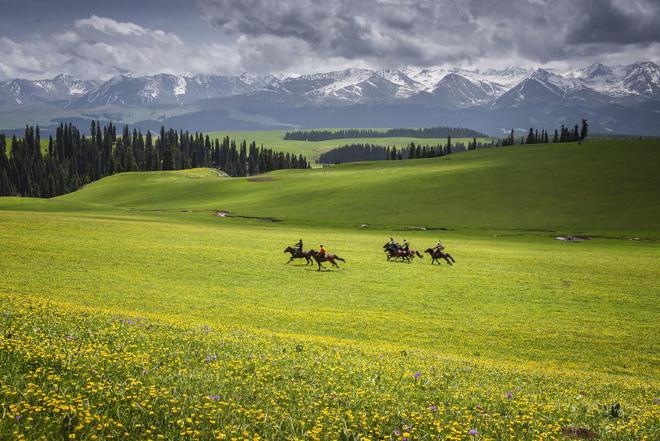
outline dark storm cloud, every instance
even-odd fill
[[[612,0],[364,0],[357,1],[340,0],[200,0],[201,9],[217,28],[229,35],[241,34],[258,43],[261,38],[274,37],[282,39],[282,45],[293,39],[304,43],[307,52],[299,55],[366,60],[371,64],[391,65],[412,63],[421,65],[473,60],[483,57],[517,58],[537,62],[561,61],[583,55],[630,50],[630,45],[644,47],[660,43],[660,9],[657,0],[632,0],[616,2]]]
[[[44,0],[0,0],[0,77],[40,77],[65,72],[90,79],[130,71],[140,74],[162,72],[185,73],[240,73],[315,72],[354,67],[394,68],[407,65],[427,66],[448,64],[486,66],[551,64],[582,65],[595,61],[623,63],[645,59],[660,61],[660,0],[171,0],[118,0],[111,2],[84,0],[63,0],[56,2]]]
[[[567,41],[572,44],[588,43],[619,44],[625,45],[630,44],[646,44],[660,41],[660,2],[620,2],[592,0],[588,0],[584,3],[581,15],[568,35]]]

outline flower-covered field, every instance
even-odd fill
[[[654,389],[643,382],[613,382],[606,376],[568,375],[564,372],[537,373],[467,363],[419,351],[371,351],[349,345],[329,344],[309,339],[281,338],[231,329],[118,314],[25,297],[19,298],[1,297],[0,371],[3,375],[0,390],[0,433],[4,439],[285,439],[397,440],[438,439],[452,440],[597,438],[617,440],[658,439],[660,411]]]
[[[657,141],[596,141],[587,143],[484,149],[436,159],[358,163],[322,169],[278,171],[261,180],[224,178],[209,169],[118,174],[56,199],[0,198],[0,440],[161,440],[466,440],[660,440],[660,266],[659,150]],[[382,246],[392,236],[421,251],[441,239],[457,263],[451,267],[416,258],[411,264],[386,261]],[[299,261],[288,264],[283,249],[303,238],[306,250],[321,245],[344,258],[339,268],[321,272]],[[579,241],[555,240],[568,234],[582,237]]]

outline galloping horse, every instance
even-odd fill
[[[318,265],[318,272],[322,268],[326,268],[321,265],[322,262],[330,262],[335,268],[340,268],[335,261],[338,260],[344,262],[346,261],[335,254],[328,254],[330,253],[322,254],[319,252],[314,250],[310,250],[310,254],[316,261]]]
[[[395,245],[395,244],[388,243],[383,246],[384,250],[387,254],[387,259],[388,261],[394,258],[395,260],[399,259],[408,263],[411,263],[415,256],[422,258],[424,257],[417,251],[413,250],[407,250],[404,249]]]
[[[288,264],[295,259],[305,258],[306,262],[305,267],[313,263],[311,257],[312,256],[311,251],[305,252],[289,246],[284,250],[284,253],[290,253],[291,255],[290,260],[286,263]]]
[[[433,248],[429,248],[425,250],[426,251],[424,252],[430,254],[432,258],[432,264],[437,261],[439,265],[440,263],[438,259],[443,258],[451,267],[452,263],[456,263],[452,256],[448,253],[442,252],[444,251],[434,250]]]

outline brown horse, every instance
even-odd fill
[[[440,263],[441,262],[437,259],[443,258],[451,267],[455,261],[451,255],[442,251],[433,249],[434,248],[429,248],[425,250],[426,251],[424,252],[430,254],[432,258],[432,264],[437,261],[439,265]]]
[[[305,267],[313,263],[311,257],[312,256],[311,251],[305,252],[289,246],[284,250],[284,253],[290,253],[291,255],[290,260],[285,264],[288,264],[295,259],[305,258],[306,262]]]
[[[319,272],[322,268],[326,269],[320,264],[323,262],[330,262],[335,268],[340,268],[335,261],[337,260],[340,261],[345,262],[344,259],[335,254],[328,254],[330,253],[322,254],[319,252],[314,250],[310,250],[311,255],[316,261],[318,265],[318,270]]]
[[[403,261],[410,263],[414,258],[416,256],[423,258],[423,257],[418,251],[412,250],[407,251],[403,248],[397,245],[390,242],[391,243],[387,243],[383,246],[384,250],[387,254],[387,260],[390,261],[390,259],[398,260]]]

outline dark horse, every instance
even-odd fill
[[[288,246],[284,251],[284,253],[290,253],[291,255],[290,260],[286,263],[288,264],[295,259],[305,258],[306,260],[306,264],[305,266],[309,265],[313,263],[311,257],[312,256],[311,251],[306,252],[302,251],[300,251],[296,248],[294,248],[290,246]]]
[[[404,261],[410,263],[414,258],[416,256],[423,258],[423,257],[418,251],[412,250],[407,251],[401,247],[391,243],[388,243],[383,246],[384,250],[387,254],[387,259],[388,261],[392,259],[397,260]]]
[[[345,260],[335,254],[331,254],[327,253],[326,254],[322,254],[314,250],[310,250],[310,254],[316,261],[318,265],[318,272],[322,268],[326,268],[321,265],[322,262],[330,262],[335,268],[340,268],[335,261],[337,260],[340,261],[345,262]]]
[[[424,252],[430,254],[432,258],[432,264],[437,261],[439,265],[440,263],[441,262],[437,259],[443,258],[451,267],[455,261],[451,255],[442,251],[438,250],[434,250],[433,248],[429,248],[425,250],[426,251]]]

